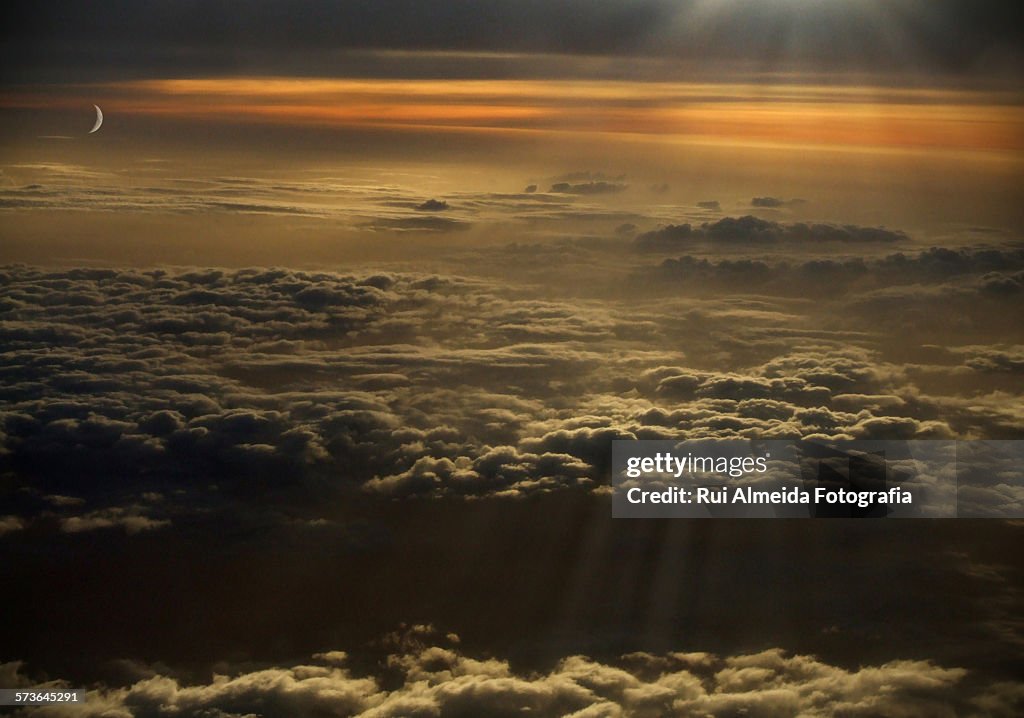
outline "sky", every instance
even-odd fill
[[[130,2],[111,2],[101,6],[66,1],[44,9],[30,2],[11,2],[5,38],[5,72],[17,79],[30,76],[64,79],[77,64],[92,72],[104,70],[120,76],[225,74],[256,67],[259,72],[291,66],[295,75],[329,75],[319,63],[353,50],[455,53],[469,52],[622,59],[660,58],[695,62],[705,68],[768,70],[918,72],[941,75],[1000,70],[1011,75],[1019,67],[1020,9],[1011,4],[960,0],[917,1],[837,0],[826,2],[795,0],[602,0],[439,2],[405,0],[361,1],[333,4],[308,0],[285,5],[268,0],[242,6],[236,2],[171,2],[162,0],[141,6]],[[419,76],[437,73],[429,64],[412,71]],[[557,67],[548,69],[548,76],[566,71]]]
[[[985,520],[613,520],[609,490],[613,439],[1021,440],[1023,432],[1024,154],[1021,11],[1014,3],[904,0],[669,0],[261,2],[6,3],[0,39],[0,557],[13,578],[0,625],[0,686],[88,686],[86,706],[22,711],[24,715],[500,715],[1018,715],[1022,707],[1022,521],[1004,511],[1024,500],[1020,475],[985,476],[970,497]]]
[[[756,195],[813,202],[785,206],[797,218],[892,226],[948,240],[972,227],[1005,231],[1020,223],[1021,108],[1016,13],[1008,4],[827,2],[694,2],[429,3],[259,4],[241,10],[233,3],[105,4],[11,4],[3,45],[3,198],[14,234],[1,252],[8,261],[30,261],[40,242],[54,246],[50,256],[114,260],[129,250],[111,237],[140,232],[158,245],[141,252],[150,261],[166,261],[187,238],[166,239],[181,214],[195,211],[194,189],[215,205],[218,223],[201,220],[199,259],[211,244],[231,247],[208,261],[246,260],[236,244],[279,231],[274,219],[286,215],[310,240],[275,253],[273,240],[259,241],[258,261],[291,265],[367,253],[365,226],[403,228],[451,222],[478,242],[519,236],[524,187],[551,188],[561,176],[588,172],[617,178],[625,190],[602,198],[630,221],[641,229],[673,221],[677,206],[717,201],[730,213],[747,210]],[[497,195],[428,219],[388,202],[419,203],[449,193]],[[224,179],[288,180],[269,203],[246,202],[237,189],[217,185]],[[92,126],[95,104],[104,107],[106,131],[82,138]],[[332,249],[324,247],[324,221],[302,222],[306,217],[329,218]],[[234,232],[237,213],[259,226]],[[75,235],[106,235],[105,242],[79,242]],[[55,196],[31,188],[58,184]]]

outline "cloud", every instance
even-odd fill
[[[27,523],[17,516],[8,515],[0,516],[0,536],[23,529]]]
[[[146,174],[141,171],[100,172],[78,166],[53,163],[13,164],[12,169],[26,182],[19,186],[0,187],[0,211],[53,210],[82,212],[204,216],[225,214],[340,221],[351,227],[361,226],[437,230],[468,227],[474,216],[472,209],[451,207],[447,201],[434,199],[422,200],[418,189],[396,185],[382,185],[376,182],[358,183],[346,178],[300,176],[294,179],[221,176],[177,178]],[[510,214],[521,209],[511,197],[493,198],[467,193],[468,205],[476,203],[492,211]],[[449,212],[452,216],[443,218],[423,217],[424,213]]]
[[[1020,374],[1024,369],[1024,345],[1014,345],[1010,346],[970,346],[951,348],[950,351],[964,356],[964,365],[978,372]]]
[[[807,201],[799,198],[795,199],[785,200],[780,198],[768,196],[762,197],[753,197],[750,203],[752,207],[763,209],[776,209],[784,207],[805,204]]]
[[[586,484],[592,468],[577,456],[518,448],[525,418],[544,412],[543,405],[492,391],[494,371],[536,392],[599,365],[601,359],[579,342],[612,336],[607,317],[582,315],[567,306],[529,300],[510,301],[473,282],[427,275],[354,277],[275,270],[164,272],[80,270],[47,274],[15,269],[1,299],[12,310],[0,328],[4,341],[3,440],[5,465],[20,468],[30,484],[88,502],[84,510],[61,504],[63,531],[121,527],[131,532],[166,526],[164,507],[141,509],[105,503],[117,492],[105,477],[116,471],[139,496],[170,481],[197,492],[217,486],[222,494],[243,498],[269,483],[281,491],[304,491],[330,473],[336,486],[365,484],[368,492],[466,493],[523,492]],[[482,333],[477,341],[463,342],[467,327]],[[339,340],[351,345],[345,353],[329,348]],[[428,319],[440,311],[447,324]],[[449,382],[462,391],[438,390]]]
[[[559,182],[551,185],[549,192],[553,193],[583,195],[614,194],[625,191],[629,186],[621,183],[614,183],[601,181],[573,184],[566,182]]]
[[[648,270],[643,273],[645,282],[660,278],[682,286],[693,285],[723,288],[739,286],[756,287],[759,292],[778,295],[799,294],[824,294],[834,297],[849,295],[859,303],[871,302],[874,291],[887,298],[897,295],[924,299],[930,296],[948,300],[954,295],[980,294],[998,301],[1001,295],[1013,295],[1017,290],[1013,272],[1024,268],[1024,253],[1015,249],[952,250],[933,247],[914,254],[900,252],[882,255],[836,259],[822,258],[803,259],[783,251],[774,257],[756,258],[716,259],[690,254],[664,260],[653,276]],[[665,249],[674,244],[698,243],[702,233],[687,225],[659,229],[657,238],[649,236],[641,243],[646,247]]]
[[[471,224],[467,222],[450,218],[436,217],[424,217],[420,218],[378,218],[363,224],[367,228],[377,230],[404,231],[447,232],[454,231],[464,231],[470,229]]]
[[[100,686],[90,689],[85,703],[78,706],[50,706],[33,709],[29,714],[44,717],[121,715],[139,718],[175,713],[233,718],[250,715],[386,717],[390,716],[532,715],[549,716],[699,716],[855,715],[1012,716],[1024,705],[1024,691],[1018,681],[967,681],[967,671],[922,660],[895,660],[850,670],[807,655],[791,655],[779,649],[727,656],[704,653],[632,653],[605,662],[582,655],[566,655],[548,670],[523,674],[502,658],[475,658],[459,649],[457,635],[440,636],[431,626],[412,626],[382,642],[388,651],[375,674],[362,674],[348,667],[349,655],[339,650],[317,653],[308,663],[216,673],[208,683],[188,683],[155,670],[135,671],[137,679],[123,686]],[[2,670],[11,675],[7,685],[28,685],[23,663],[4,663]],[[48,684],[58,689],[66,684],[55,680]]]
[[[830,242],[866,244],[907,242],[910,238],[903,232],[879,228],[821,223],[796,223],[786,224],[762,219],[749,215],[738,217],[729,217],[695,226],[688,224],[670,225],[638,235],[636,245],[642,249],[666,251],[696,243],[774,243],[779,242],[812,243]]]
[[[406,273],[343,274],[275,269],[115,270],[89,268],[47,271],[15,266],[1,270],[0,461],[36,499],[6,513],[26,527],[37,520],[67,532],[101,529],[139,532],[173,527],[192,511],[260,511],[269,490],[281,507],[304,507],[315,497],[521,497],[558,491],[599,491],[607,482],[608,445],[613,438],[1013,437],[1024,420],[1011,400],[1013,372],[985,370],[988,395],[966,385],[961,397],[944,384],[964,376],[1014,356],[1011,344],[972,344],[940,356],[946,364],[914,365],[889,358],[872,331],[933,294],[947,302],[970,287],[985,295],[993,266],[1022,262],[1019,252],[925,250],[919,254],[814,261],[680,258],[661,265],[667,284],[645,282],[641,292],[671,291],[680,276],[765,292],[759,297],[668,298],[612,304],[584,299],[558,301],[493,280]],[[874,276],[874,288],[834,282],[831,302],[782,299],[816,263]],[[1004,295],[988,295],[987,305],[974,298],[975,311],[1011,321],[998,307]],[[70,502],[55,503],[44,496],[66,496]]]
[[[1008,338],[1016,337],[1013,319],[1000,309],[1024,294],[1024,271],[1014,271],[1014,263],[1009,261],[1005,271],[966,274],[943,281],[934,281],[918,284],[900,283],[864,291],[850,298],[849,307],[855,316],[872,317],[875,327],[897,336],[930,337],[948,336],[949,325],[945,318],[954,315],[960,328],[959,342],[972,338],[995,338],[1002,344]]]
[[[61,530],[67,533],[78,533],[103,529],[120,528],[130,535],[153,530],[169,526],[171,522],[167,520],[156,520],[141,514],[138,506],[126,509],[121,507],[113,507],[107,509],[96,511],[80,516],[71,516],[61,520]]]

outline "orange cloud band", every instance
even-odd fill
[[[352,127],[448,128],[497,131],[594,132],[706,139],[726,143],[754,143],[893,148],[1024,151],[1024,109],[1015,97],[983,92],[786,84],[728,84],[527,80],[353,80],[293,78],[207,78],[201,79],[151,80],[101,85],[24,90],[7,94],[1,101],[8,107],[60,108],[100,102],[111,112],[241,122]]]

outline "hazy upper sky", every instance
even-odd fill
[[[429,76],[522,73],[553,77],[594,70],[582,58],[615,58],[605,72],[622,72],[621,62],[638,57],[672,59],[665,72],[789,71],[954,74],[1014,72],[1020,65],[1021,10],[1018,4],[961,0],[431,0],[361,0],[337,4],[304,0],[285,5],[264,0],[249,3],[158,0],[146,3],[112,2],[7,3],[2,72],[7,81],[85,79],[235,73],[337,75],[390,74]],[[411,64],[399,61],[372,65],[346,53],[353,50],[498,53],[484,64],[437,57]],[[523,56],[509,53],[558,55],[541,63],[523,63]]]

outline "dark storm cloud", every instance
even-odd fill
[[[241,8],[232,2],[156,2],[141,4],[125,1],[102,4],[73,1],[45,4],[19,2],[6,4],[3,37],[4,78],[14,81],[78,72],[84,76],[240,72],[337,74],[340,50],[364,49],[546,53],[581,55],[650,55],[686,59],[706,64],[745,61],[762,70],[787,67],[959,72],[987,63],[1019,62],[1021,11],[1017,4],[955,0],[928,3],[849,0],[825,3],[724,2],[713,6],[695,1],[635,0],[614,2],[514,0],[419,2],[412,0],[363,0],[338,4],[260,0]],[[437,72],[437,63],[400,63],[404,74]],[[345,65],[357,72],[366,70],[365,62],[353,57]],[[490,70],[508,73],[507,62],[494,65]],[[546,73],[559,71],[547,62]]]
[[[145,665],[131,668],[138,678],[125,686],[100,686],[89,691],[85,706],[69,709],[59,706],[36,709],[29,714],[42,717],[124,715],[139,718],[175,713],[236,718],[246,715],[397,717],[482,715],[495,716],[521,715],[590,717],[703,716],[856,715],[1013,716],[1022,704],[1021,683],[969,680],[966,669],[939,665],[929,660],[896,660],[851,670],[808,655],[791,655],[777,648],[727,656],[704,652],[649,653],[636,651],[604,662],[582,655],[566,655],[547,670],[527,674],[500,657],[475,657],[461,647],[458,634],[441,635],[429,625],[414,625],[380,642],[387,651],[372,674],[357,670],[349,655],[339,649],[317,653],[304,663],[269,668],[223,667],[213,683],[189,683]],[[32,681],[20,661],[0,666],[10,686],[28,686]],[[61,689],[66,683],[54,681],[46,685]]]

